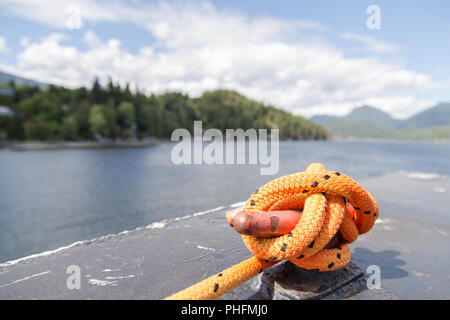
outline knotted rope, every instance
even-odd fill
[[[263,238],[246,235],[242,236],[244,243],[255,256],[246,260],[166,298],[175,300],[214,299],[238,286],[282,260],[287,260],[305,269],[324,271],[332,271],[343,267],[351,260],[351,253],[348,244],[356,240],[359,234],[365,233],[371,229],[378,217],[379,212],[377,203],[372,195],[361,187],[358,183],[349,177],[339,173],[326,170],[322,164],[314,163],[309,166],[306,171],[284,176],[274,180],[259,188],[247,201],[243,210],[256,210],[261,211],[303,209],[302,215],[294,229],[287,234],[276,238]],[[338,231],[340,235],[340,243],[336,248],[326,249],[325,247]],[[353,217],[345,209],[345,201],[349,201],[355,209]]]

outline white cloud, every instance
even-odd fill
[[[69,9],[74,5],[80,8],[82,19],[89,21],[106,21],[113,22],[120,21],[122,16],[127,14],[128,10],[121,3],[109,1],[69,0],[60,0],[56,1],[50,0],[42,0],[38,1],[30,0],[2,0],[0,6],[4,11],[32,21],[42,23],[54,27],[64,28],[70,14]]]
[[[86,44],[91,48],[97,48],[101,46],[102,44],[101,40],[98,37],[95,33],[91,31],[87,31],[84,35],[83,39]]]
[[[121,1],[95,0],[42,0],[38,1],[32,0],[2,0],[0,5],[5,11],[29,20],[58,28],[66,28],[70,8],[77,7],[80,11],[82,20],[90,22],[115,22],[124,21],[131,22],[154,31],[160,37],[164,37],[166,32],[177,29],[177,25],[167,29],[168,24],[160,21],[162,17],[172,21],[177,18],[181,18],[185,23],[189,22],[192,29],[187,31],[194,35],[197,26],[205,26],[205,22],[209,19],[209,25],[213,27],[213,31],[221,31],[229,26],[225,25],[221,26],[213,21],[215,17],[219,17],[222,22],[233,24],[247,19],[242,15],[230,12],[217,11],[212,4],[207,1],[174,1],[169,4],[161,0],[154,4],[145,3],[145,1],[133,1],[126,3]],[[325,27],[315,22],[302,20],[294,22],[293,28],[325,30]],[[199,17],[203,21],[197,25],[196,21]],[[180,11],[189,11],[189,16]],[[264,28],[261,33],[269,31]]]
[[[120,2],[114,2],[110,5],[103,7],[106,11],[96,16],[91,14],[90,19],[117,21],[127,19],[144,27],[152,33],[156,42],[141,48],[138,54],[133,54],[124,49],[118,39],[101,40],[91,30],[85,33],[84,40],[89,46],[84,51],[65,43],[63,34],[55,33],[40,41],[28,43],[17,59],[17,66],[3,66],[8,70],[37,80],[70,86],[90,85],[94,76],[111,77],[122,84],[129,82],[149,92],[159,92],[167,90],[180,90],[195,96],[208,89],[223,88],[234,89],[252,98],[307,116],[320,113],[343,114],[364,103],[372,103],[396,116],[403,117],[420,110],[425,102],[416,101],[414,93],[433,84],[429,76],[372,57],[360,58],[348,58],[339,50],[323,41],[313,40],[312,34],[326,30],[323,26],[313,22],[293,21],[265,17],[249,18],[241,13],[219,10],[206,2],[198,4],[171,4],[162,2],[152,6],[144,5],[138,10],[133,7],[124,7]],[[97,3],[89,2],[93,6],[101,6]],[[376,47],[380,51],[388,49]]]
[[[25,47],[29,45],[30,41],[31,40],[27,37],[21,37],[20,41],[20,45],[23,47]]]
[[[341,35],[342,38],[348,40],[352,40],[360,43],[364,45],[368,51],[369,51],[377,53],[389,53],[397,50],[399,48],[398,47],[388,43],[378,40],[374,37],[357,34],[349,32],[346,32],[342,34]]]
[[[307,109],[309,112],[305,114],[304,112],[295,112],[303,115],[310,116],[318,114],[330,114],[342,116],[347,114],[356,107],[366,105],[373,106],[390,114],[395,118],[404,119],[416,113],[424,110],[437,104],[436,101],[430,100],[423,101],[415,99],[414,96],[406,96],[398,95],[396,96],[389,96],[375,97],[358,100],[329,103],[325,102],[317,105],[314,105]]]
[[[0,36],[0,53],[8,53],[10,50],[8,46],[7,45],[6,40],[5,38]]]

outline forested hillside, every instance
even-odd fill
[[[230,128],[256,128],[279,128],[281,139],[327,139],[327,133],[323,128],[303,118],[249,99],[233,91],[221,90],[206,92],[199,98],[191,98],[183,93],[169,92],[158,95],[148,95],[138,92],[132,92],[127,85],[123,88],[111,82],[102,87],[96,79],[92,88],[69,89],[50,85],[42,89],[35,86],[17,85],[12,81],[1,85],[0,96],[0,105],[5,106],[12,110],[13,115],[0,115],[0,140],[75,140],[143,138],[149,136],[168,138],[176,128],[185,128],[192,131],[193,120],[203,120],[203,128],[217,128],[223,130]]]

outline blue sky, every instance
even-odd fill
[[[168,90],[179,90],[198,97],[203,91],[218,88],[235,89],[250,97],[305,116],[324,113],[341,115],[362,104],[370,104],[382,109],[397,117],[407,117],[440,101],[449,101],[450,76],[450,3],[446,1],[298,1],[233,0],[223,1],[110,1],[64,0],[60,1],[0,0],[0,70],[13,73],[40,81],[73,87],[90,85],[95,75],[105,80],[109,77],[123,84],[128,83],[147,92],[162,92]],[[381,29],[369,30],[366,23],[369,16],[366,12],[368,5],[376,5],[380,8]],[[75,17],[74,8],[80,12],[81,28],[68,28],[68,22]]]

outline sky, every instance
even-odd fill
[[[222,88],[235,90],[255,100],[307,117],[318,114],[344,115],[360,105],[371,105],[387,112],[397,118],[406,118],[439,102],[450,101],[450,1],[357,0],[337,1],[283,1],[255,0],[200,1],[78,0],[41,1],[25,0],[0,0],[0,70],[42,82],[70,87],[91,86],[96,76],[105,84],[110,77],[114,82],[148,93],[159,93],[167,91],[181,91],[193,97],[200,96],[204,91]]]

